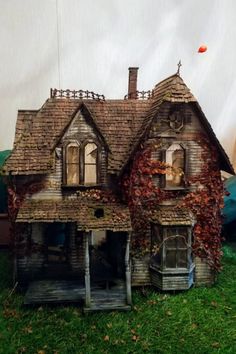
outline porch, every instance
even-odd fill
[[[90,306],[85,305],[86,301],[86,294],[85,287],[82,280],[40,280],[31,282],[27,290],[24,301],[24,305],[30,306],[58,304],[77,304],[81,306],[85,312],[89,312],[103,310],[121,310],[125,311],[131,309],[131,306],[127,304],[126,286],[125,281],[118,279],[114,280],[109,286],[91,286],[90,293]]]

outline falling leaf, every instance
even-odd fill
[[[207,46],[205,45],[201,45],[198,50],[198,53],[203,53],[207,51]]]

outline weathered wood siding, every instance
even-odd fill
[[[41,252],[32,252],[29,248],[25,255],[21,255],[21,253],[18,253],[17,258],[17,277],[21,282],[21,280],[32,279],[38,275],[42,272],[42,268],[45,261],[45,254]],[[31,232],[31,244],[36,244],[42,246],[44,243],[43,231],[45,226],[41,223],[35,223],[27,227],[25,234],[21,235],[23,242],[30,242],[27,239],[29,233]]]
[[[42,177],[44,185],[44,188],[40,192],[36,193],[29,197],[33,199],[59,199],[68,194],[73,195],[73,191],[68,192],[62,188],[63,180],[63,148],[68,142],[78,141],[79,144],[82,145],[87,141],[93,141],[99,145],[99,159],[98,157],[99,165],[99,185],[106,185],[107,181],[107,153],[104,146],[98,136],[93,127],[89,124],[87,122],[80,111],[79,111],[72,121],[70,125],[67,129],[57,146],[55,150],[54,172],[50,173],[46,177]]]
[[[21,282],[27,282],[28,280],[47,277],[47,269],[44,265],[47,263],[46,254],[42,246],[45,244],[45,230],[48,223],[34,223],[26,225],[25,232],[21,234],[21,243],[28,243],[28,251],[22,253],[20,246],[17,251],[16,258],[16,278]],[[76,224],[70,224],[69,234],[66,236],[69,237],[69,264],[70,270],[68,274],[71,274],[73,276],[84,276],[84,260],[85,254],[84,237],[76,231]],[[42,247],[41,251],[35,251],[30,248],[30,244],[32,245],[34,244],[40,247]],[[28,239],[31,234],[31,240]]]
[[[70,228],[70,251],[69,260],[71,268],[73,273],[77,273],[82,276],[83,274],[84,276],[85,258],[85,239],[86,238],[81,235],[79,235],[76,229],[76,224],[72,224]]]
[[[131,258],[131,282],[132,286],[141,286],[150,285],[151,283],[149,267],[150,260],[150,256],[146,255],[141,258],[137,258],[135,257]]]
[[[163,151],[165,151],[168,144],[175,143],[182,144],[186,152],[187,172],[187,177],[195,176],[201,173],[203,165],[206,161],[202,161],[201,157],[203,149],[199,142],[199,134],[205,135],[204,133],[205,129],[202,126],[196,113],[190,104],[186,105],[183,112],[184,118],[184,127],[177,133],[172,129],[170,127],[167,121],[170,113],[170,103],[164,103],[157,116],[154,120],[152,124],[146,144],[153,146],[157,146],[156,151],[153,151],[152,155],[152,159],[162,160],[163,156]],[[159,176],[155,176],[154,181],[157,186],[161,186]],[[190,186],[193,191],[195,186]]]
[[[151,281],[152,285],[163,291],[176,290],[186,290],[190,288],[193,284],[193,276],[194,272],[193,268],[190,272],[176,274],[170,273],[160,273],[154,270],[150,269],[151,277]]]
[[[195,286],[208,286],[213,285],[216,279],[216,275],[215,273],[210,267],[207,263],[206,260],[200,259],[199,257],[195,257],[194,261],[196,266],[195,269]]]

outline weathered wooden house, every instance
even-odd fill
[[[193,285],[212,283],[219,245],[216,227],[213,235],[209,228],[212,220],[220,225],[219,220],[213,219],[219,216],[221,188],[219,169],[234,173],[228,158],[196,100],[180,76],[178,72],[157,84],[151,92],[137,92],[137,68],[129,68],[128,95],[123,99],[106,99],[102,96],[87,91],[51,90],[51,96],[39,110],[19,110],[17,119],[14,148],[5,165],[5,170],[9,177],[9,209],[14,223],[15,243],[15,277],[18,282],[28,286],[25,300],[27,304],[58,301],[82,302],[87,311],[98,309],[129,309],[131,304],[131,286],[151,285],[162,290],[181,290],[189,288]]]

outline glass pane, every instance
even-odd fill
[[[67,163],[79,163],[79,147],[77,146],[73,146],[69,145],[67,148]]]
[[[176,268],[176,251],[174,250],[166,250],[166,268]]]
[[[92,246],[97,247],[101,245],[101,244],[106,242],[106,231],[102,231],[104,230],[100,231],[93,231],[92,234],[91,241],[91,245],[94,245]]]
[[[172,187],[176,187],[181,186],[183,185],[184,165],[185,165],[184,152],[183,148],[178,144],[173,144],[167,149],[166,154],[166,163],[170,165],[171,166],[168,170],[167,174],[166,175],[166,186]]]
[[[96,184],[97,182],[97,166],[95,165],[85,165],[85,169],[84,182],[86,184]]]
[[[79,183],[79,164],[67,164],[67,184],[70,185],[78,185]]]
[[[178,250],[177,253],[177,267],[182,268],[187,268],[187,250]]]
[[[187,239],[185,235],[179,235],[177,238],[177,247],[180,248],[187,248]]]
[[[85,164],[87,163],[96,164],[97,158],[97,145],[94,143],[88,143],[85,147]]]
[[[176,248],[176,237],[171,236],[166,240],[165,244],[167,249],[168,248]]]

